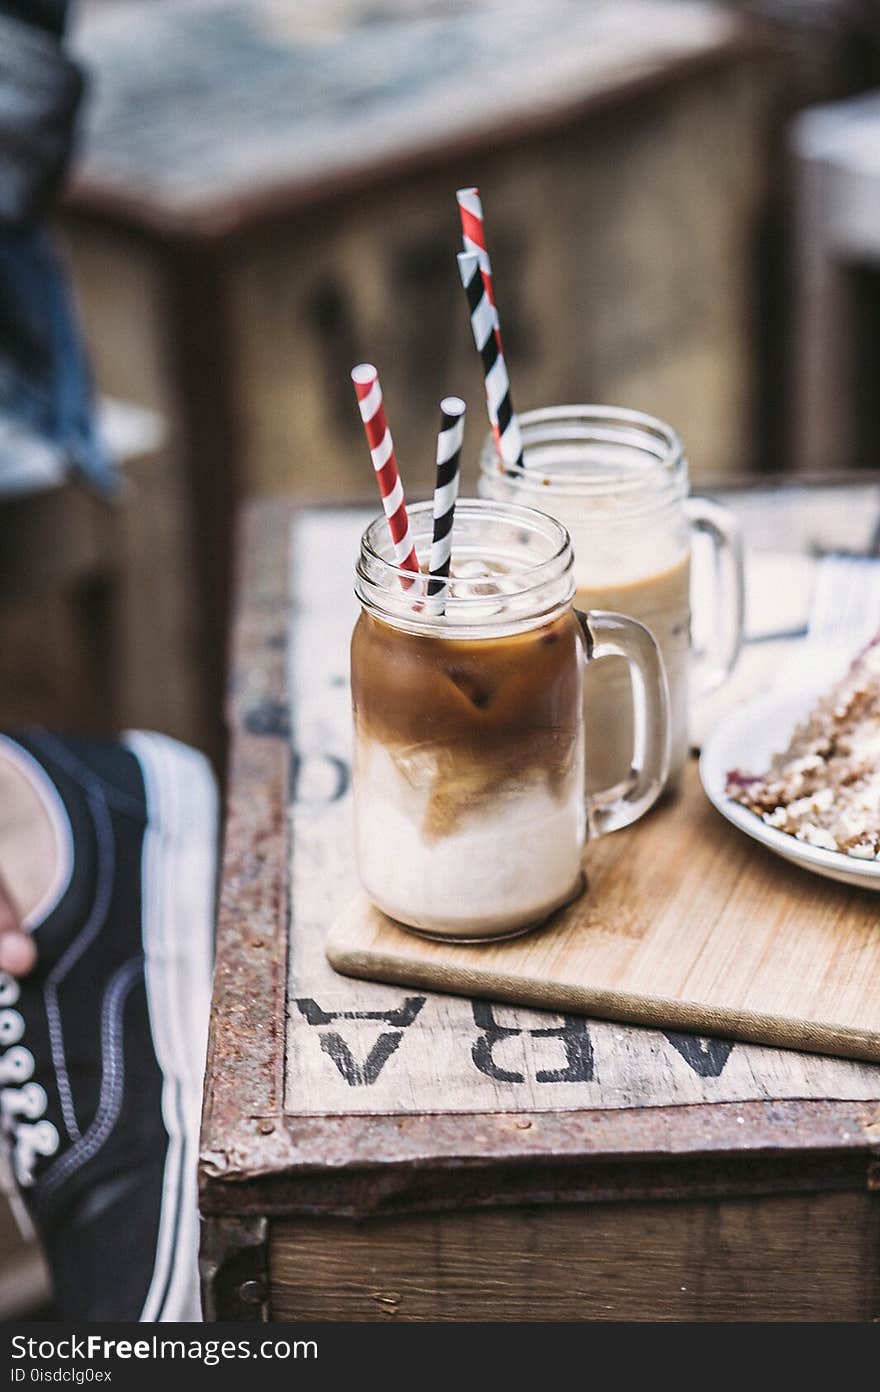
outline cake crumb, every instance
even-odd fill
[[[880,859],[880,634],[853,662],[845,676],[819,701],[805,721],[798,726],[786,750],[774,756],[765,775],[733,770],[728,774],[727,795],[762,818],[765,823],[814,846],[841,852],[861,860]]]

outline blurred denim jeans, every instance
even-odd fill
[[[64,53],[61,38],[66,7],[62,0],[0,0],[0,494],[24,491],[31,466],[36,487],[46,486],[46,465],[53,460],[58,472],[79,475],[109,497],[117,492],[117,476],[101,444],[95,421],[90,376],[85,348],[66,277],[43,226],[68,163],[83,83],[79,70]]]

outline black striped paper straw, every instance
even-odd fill
[[[457,258],[461,277],[467,298],[474,341],[482,361],[489,419],[494,430],[497,426],[497,443],[505,474],[519,478],[524,472],[523,448],[518,420],[512,406],[508,374],[496,328],[496,314],[485,288],[478,255],[469,252],[458,254]]]
[[[433,529],[429,563],[428,595],[435,596],[446,592],[445,582],[450,572],[454,511],[459,488],[460,462],[466,406],[462,398],[451,396],[442,400],[440,427],[437,440],[436,479],[433,497]],[[442,613],[444,605],[441,600],[431,607]]]
[[[479,189],[475,187],[458,189],[456,195],[461,223],[463,248],[464,252],[478,255],[485,287],[495,314],[495,327],[501,348],[500,325],[494,291],[493,273],[489,256],[484,217]]]

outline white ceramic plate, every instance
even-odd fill
[[[704,789],[711,802],[728,821],[782,857],[819,875],[848,884],[880,891],[880,861],[862,861],[841,853],[811,846],[788,834],[768,826],[755,814],[727,797],[725,790],[728,771],[735,769],[761,774],[767,768],[773,754],[785,748],[798,721],[808,713],[819,692],[782,690],[766,694],[723,719],[704,744],[700,761],[700,774]]]

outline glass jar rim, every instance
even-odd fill
[[[523,472],[503,468],[492,431],[486,435],[480,456],[481,475],[495,477],[501,475],[513,486],[538,493],[549,489],[561,496],[599,498],[613,490],[617,503],[634,510],[648,509],[669,496],[686,497],[689,485],[687,460],[682,440],[676,431],[660,418],[633,409],[600,404],[568,405],[537,408],[518,415],[526,458]],[[640,465],[628,467],[620,462],[612,478],[610,468],[582,464],[575,470],[547,470],[538,465],[529,466],[528,449],[544,442],[561,444],[567,439],[572,445],[580,441],[598,446],[605,445],[630,450],[635,458],[641,456]],[[645,461],[654,466],[646,472]]]
[[[524,504],[464,497],[456,505],[454,533],[461,537],[478,524],[506,528],[524,544],[529,539],[543,539],[548,553],[539,559],[507,570],[496,568],[475,576],[452,575],[442,586],[442,611],[437,612],[437,597],[429,594],[427,572],[416,574],[396,563],[386,517],[379,515],[364,529],[356,569],[355,592],[363,604],[380,618],[414,633],[461,638],[519,632],[546,622],[569,606],[575,590],[572,548],[567,528],[555,518]],[[433,503],[427,500],[408,507],[411,534],[424,562],[428,558],[433,520]],[[506,548],[499,543],[487,543],[488,556],[498,560]],[[503,593],[487,596],[486,586],[493,582],[504,585]]]

